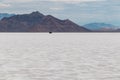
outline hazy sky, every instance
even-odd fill
[[[75,22],[81,25],[88,23],[95,22],[102,22],[109,23],[113,24],[117,26],[120,26],[120,0],[0,0],[0,12],[3,13],[29,13],[33,11],[38,11],[44,14],[50,14],[57,17],[61,19],[66,19],[66,18],[70,19]]]

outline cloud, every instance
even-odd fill
[[[17,3],[22,2],[31,2],[36,0],[3,0],[3,2],[8,3],[15,2],[13,3],[19,2]]]
[[[2,2],[9,3],[20,3],[33,2],[37,1],[40,2],[57,2],[60,3],[58,2],[64,3],[68,3],[72,4],[77,3],[90,2],[94,2],[103,1],[107,1],[105,0],[2,0]]]
[[[90,2],[94,2],[103,1],[107,1],[105,0],[49,0],[47,1],[58,2],[70,3],[75,4],[73,3],[77,3]]]
[[[0,8],[3,8],[10,7],[10,4],[8,4],[0,3]]]
[[[62,7],[52,7],[49,9],[57,11],[60,10],[64,10],[64,8]]]

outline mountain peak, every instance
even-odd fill
[[[55,18],[51,15],[48,15],[45,17],[50,18]]]
[[[59,22],[63,21],[51,15],[46,15],[48,16],[45,16],[44,20],[46,21],[50,21],[57,22],[55,21]]]
[[[44,15],[38,11],[34,11],[36,12],[33,12],[29,15],[35,16],[39,16],[44,17]]]
[[[51,15],[47,15],[46,18],[51,19],[57,19],[58,21],[58,19]]]
[[[67,19],[65,19],[64,22],[73,22],[71,20]]]

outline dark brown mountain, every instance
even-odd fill
[[[0,32],[87,32],[91,31],[87,29],[78,25],[71,21],[67,19],[68,20],[61,20],[54,17],[50,15],[48,15],[46,16],[38,12],[34,12],[30,14],[17,15],[7,18],[3,18],[0,22]]]

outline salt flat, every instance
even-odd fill
[[[1,33],[0,36],[0,80],[120,80],[120,33],[55,33],[51,34],[45,33]]]

